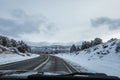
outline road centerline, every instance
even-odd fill
[[[49,61],[49,55],[48,58],[42,63],[33,69],[33,70],[37,70]]]

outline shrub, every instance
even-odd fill
[[[81,49],[83,50],[88,48],[91,47],[91,43],[88,41],[84,41],[82,44]]]
[[[116,48],[116,52],[120,52],[120,41],[118,44],[117,42]]]

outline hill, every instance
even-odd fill
[[[120,68],[119,70],[120,66],[120,40],[118,39],[112,39],[107,42],[91,47],[90,48],[75,52],[67,54],[59,54],[55,55],[58,56],[66,60],[74,65],[75,65],[75,64],[80,66],[86,69],[90,72],[107,73],[105,74],[116,76],[120,76]]]

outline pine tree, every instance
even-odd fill
[[[102,39],[98,38],[95,38],[94,41],[94,43],[92,44],[97,45],[102,43]]]
[[[12,47],[17,47],[17,43],[16,40],[12,39],[11,38],[11,42],[10,40]]]
[[[117,42],[116,48],[116,52],[120,52],[120,41],[118,44]]]
[[[79,51],[81,50],[80,47],[77,47],[76,50]]]
[[[81,49],[83,50],[88,48],[91,47],[91,43],[88,41],[84,41],[82,44]]]
[[[70,49],[70,51],[71,53],[77,51],[77,49],[75,45],[73,44]]]

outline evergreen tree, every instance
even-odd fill
[[[81,49],[83,50],[88,48],[91,47],[91,43],[88,41],[84,41],[82,44]]]
[[[11,42],[12,47],[17,47],[17,43],[16,40],[12,39],[11,38],[10,44]]]
[[[76,46],[73,44],[70,49],[70,51],[71,53],[77,51]]]
[[[81,50],[79,46],[76,48],[76,51],[80,51]]]
[[[118,44],[117,42],[116,51],[116,52],[120,52],[120,41]]]
[[[93,45],[97,45],[102,43],[102,39],[98,38],[95,38],[94,41]]]
[[[2,45],[8,47],[15,47],[21,52],[25,53],[26,52],[30,52],[31,50],[31,49],[26,43],[22,41],[18,41],[18,43],[16,40],[7,38],[8,37],[0,36],[0,45]]]

